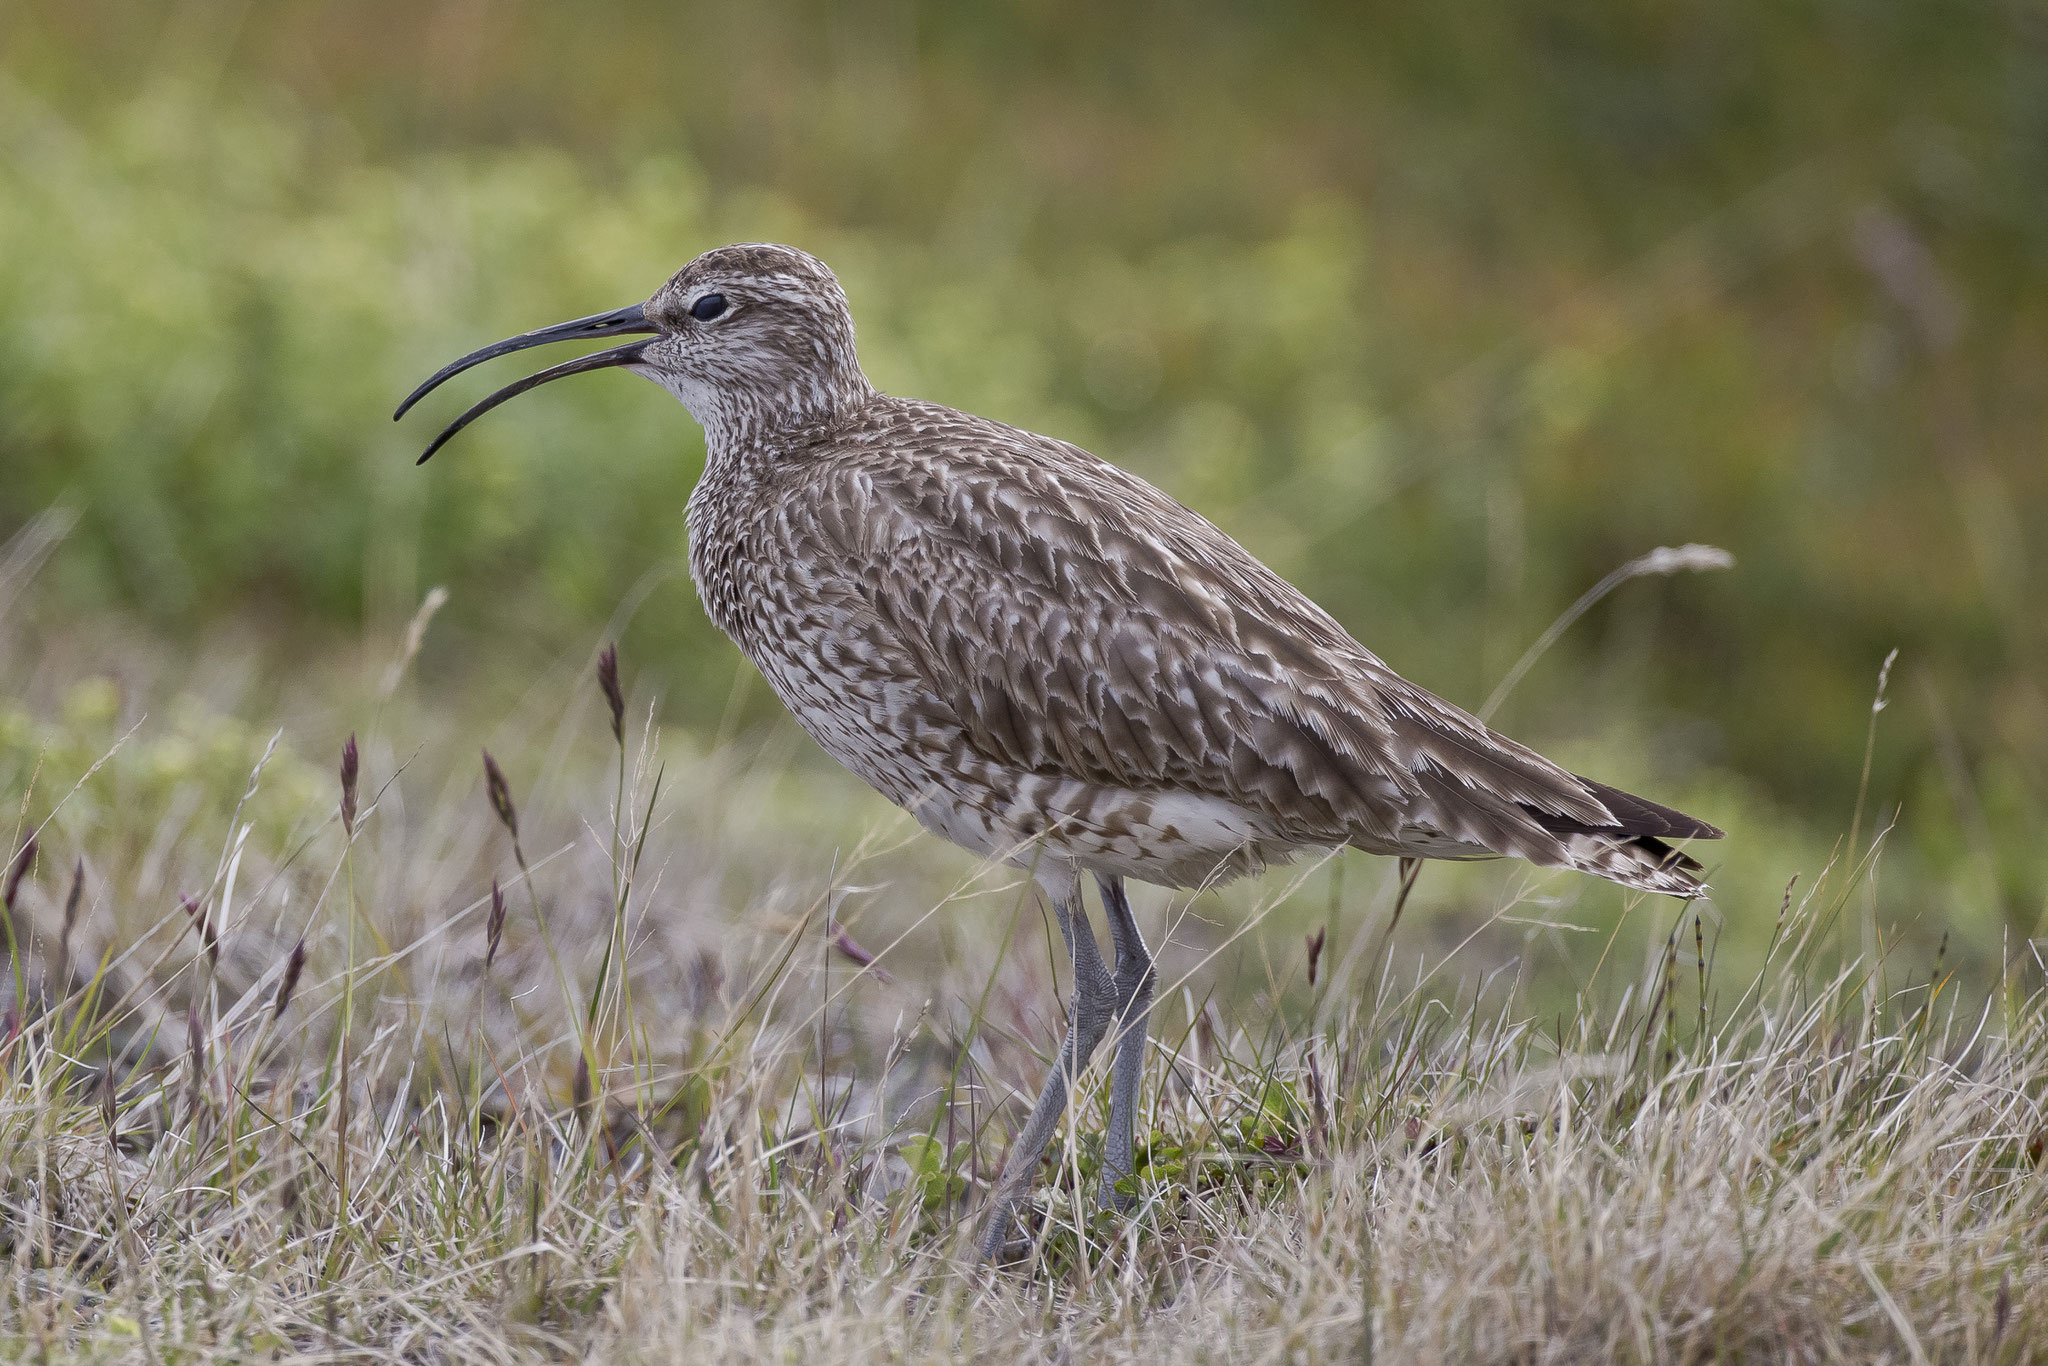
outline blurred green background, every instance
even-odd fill
[[[521,687],[541,661],[589,644],[632,601],[625,653],[668,694],[671,724],[784,726],[763,688],[728,707],[738,666],[681,577],[683,504],[703,458],[697,428],[654,387],[609,375],[551,387],[484,421],[423,470],[411,461],[441,421],[525,363],[467,378],[394,427],[394,402],[439,363],[501,335],[641,299],[696,251],[732,240],[788,240],[824,256],[845,278],[877,383],[1075,440],[1146,475],[1241,538],[1413,679],[1475,707],[1546,624],[1610,569],[1656,546],[1703,541],[1734,553],[1733,571],[1633,581],[1599,606],[1523,681],[1497,720],[1510,733],[1730,827],[1716,880],[1764,919],[1792,870],[1811,875],[1852,822],[1880,661],[1900,650],[1872,757],[1862,834],[1901,812],[1879,890],[1887,916],[1988,954],[2038,929],[2048,886],[2048,13],[2031,4],[1759,0],[1542,0],[1462,6],[799,6],[446,2],[109,4],[16,0],[0,10],[0,538],[58,502],[82,519],[43,574],[21,650],[113,620],[176,647],[231,625],[278,662],[333,640],[395,639],[430,585],[452,590],[421,664],[446,689]]]

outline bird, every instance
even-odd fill
[[[1003,1258],[1073,1083],[1107,1036],[1115,1039],[1101,1203],[1129,1208],[1135,1110],[1157,972],[1126,893],[1125,881],[1200,889],[1311,853],[1349,848],[1411,860],[1509,856],[1683,899],[1702,894],[1701,865],[1670,841],[1721,836],[1710,823],[1568,771],[1395,672],[1329,614],[1218,527],[1143,479],[1068,442],[875,388],[859,366],[851,306],[837,277],[819,258],[783,244],[733,244],[699,254],[642,303],[524,333],[461,356],[418,386],[395,417],[455,375],[498,356],[559,342],[638,337],[541,370],[479,400],[433,439],[420,464],[482,414],[537,385],[613,366],[654,381],[677,398],[704,430],[707,462],[686,506],[689,569],[708,616],[754,665],[805,731],[835,759],[942,839],[1026,870],[1056,914],[1073,980],[1068,1032],[993,1187],[979,1246],[984,1261]],[[1111,957],[1105,962],[1083,900],[1092,879],[1108,923]]]

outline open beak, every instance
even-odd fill
[[[646,319],[642,306],[637,304],[616,311],[573,320],[503,340],[469,354],[442,368],[410,394],[393,414],[399,420],[419,400],[452,376],[500,355],[558,342],[631,334],[653,334],[659,330]],[[634,364],[652,342],[640,341],[600,351],[546,369],[495,392],[463,413],[435,439],[416,463],[424,463],[455,435],[481,415],[509,399],[551,380],[592,370]]]

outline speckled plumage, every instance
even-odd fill
[[[644,305],[515,338],[450,366],[420,390],[491,354],[571,337],[652,331],[654,338],[564,365],[493,395],[448,430],[542,379],[618,363],[665,385],[705,427],[709,461],[688,506],[691,571],[709,615],[755,664],[807,732],[842,763],[943,838],[1031,869],[1057,905],[1073,951],[1078,1008],[1062,1067],[1079,1068],[1115,1012],[1141,1043],[1152,972],[1118,879],[1190,888],[1250,872],[1306,850],[1350,847],[1409,858],[1514,856],[1684,898],[1701,892],[1696,865],[1663,840],[1719,835],[1705,823],[1566,771],[1394,673],[1332,618],[1216,527],[1141,479],[1072,445],[928,403],[879,394],[860,371],[847,299],[824,264],[787,246],[722,247],[692,261]],[[1058,1067],[1004,1175],[998,1211],[1018,1199],[1065,1095]],[[1113,977],[1078,917],[1083,873],[1100,879],[1118,954]],[[1110,1167],[1128,1172],[1130,1102],[1138,1065],[1119,1047]],[[998,1249],[1008,1218],[999,1213],[987,1249]]]
[[[1394,673],[1328,615],[1223,533],[1146,482],[1072,445],[939,406],[878,394],[858,371],[844,296],[823,265],[782,247],[712,251],[689,265],[647,307],[688,328],[687,302],[711,289],[733,298],[772,271],[776,299],[754,352],[817,361],[817,369],[786,361],[766,387],[750,360],[708,381],[665,381],[705,420],[711,456],[688,508],[692,571],[707,609],[825,750],[935,832],[976,852],[1037,866],[1047,882],[1093,870],[1173,886],[1199,886],[1313,849],[1349,845],[1377,853],[1443,858],[1506,854],[1683,896],[1700,890],[1689,863],[1655,841],[1717,833],[1702,823],[1574,776]]]

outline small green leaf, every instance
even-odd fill
[[[921,1136],[904,1143],[897,1151],[911,1170],[911,1184],[923,1208],[934,1209],[965,1194],[967,1182],[964,1177],[947,1170],[947,1155],[945,1147],[931,1136]]]
[[[943,1171],[946,1157],[944,1148],[935,1137],[919,1136],[904,1143],[897,1151],[909,1167],[912,1173],[921,1180]]]

